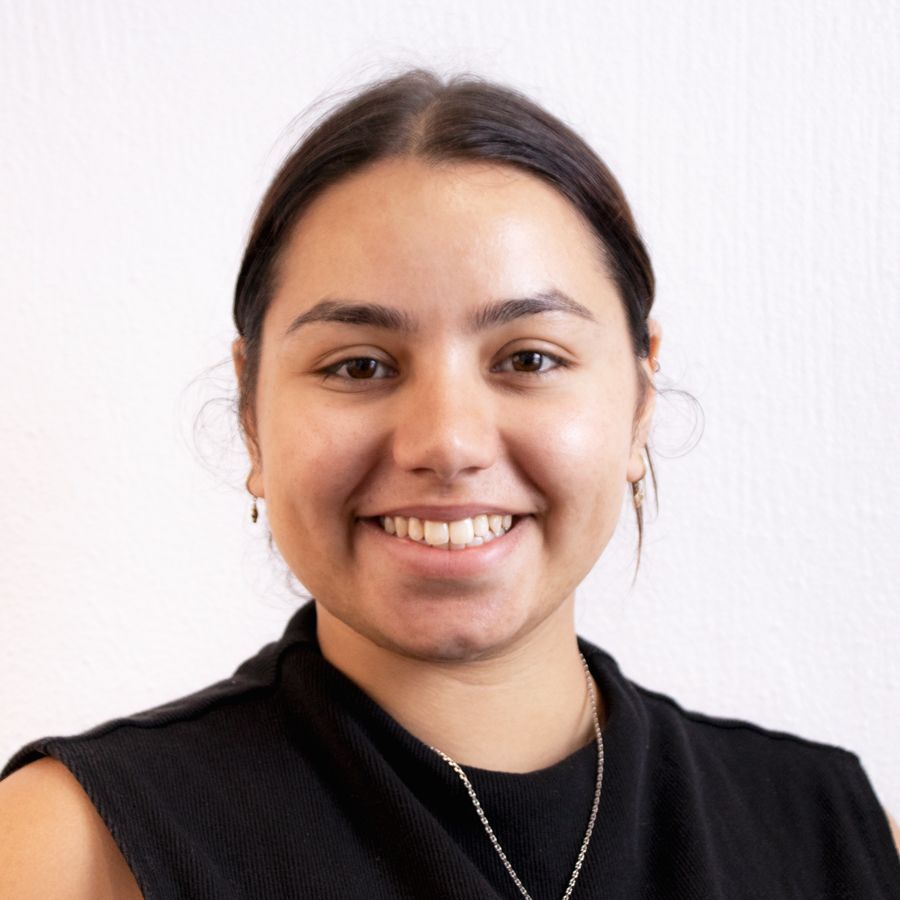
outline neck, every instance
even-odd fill
[[[323,655],[420,741],[441,750],[461,765],[507,772],[529,772],[555,764],[596,738],[587,681],[574,630],[574,599],[573,595],[521,642],[492,657],[464,662],[427,661],[409,657],[378,645],[333,616],[317,601],[317,633]],[[603,701],[593,679],[590,680],[602,729],[604,722]]]

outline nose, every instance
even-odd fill
[[[496,399],[477,372],[460,373],[461,366],[448,364],[439,366],[432,364],[427,372],[422,372],[409,383],[406,391],[399,392],[393,431],[393,454],[395,463],[405,471],[433,474],[442,481],[450,481],[467,472],[471,473],[490,467],[497,458],[499,442]]]

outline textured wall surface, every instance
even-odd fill
[[[406,64],[475,71],[522,88],[581,131],[618,174],[635,208],[660,278],[656,314],[663,324],[662,382],[696,395],[706,427],[699,443],[691,439],[694,412],[673,393],[660,400],[655,434],[661,510],[649,523],[641,572],[630,589],[636,531],[628,517],[578,596],[578,631],[613,652],[629,677],[705,712],[747,719],[857,751],[883,802],[900,817],[897,708],[900,683],[900,485],[897,386],[900,379],[900,18],[896,4],[874,0],[683,2],[382,2],[2,2],[0,8],[2,367],[2,620],[0,752],[4,759],[29,737],[75,730],[167,700],[225,676],[279,631],[297,604],[242,492],[246,466],[228,409],[231,292],[246,232],[259,195],[297,132],[289,123],[315,101]],[[192,423],[207,399],[198,439],[208,465],[200,463]]]

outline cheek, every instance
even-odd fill
[[[548,412],[546,416],[539,416],[529,422],[533,452],[542,462],[542,468],[549,478],[559,482],[560,489],[565,492],[592,484],[625,477],[628,451],[630,444],[631,416],[624,403],[610,397],[600,397],[575,402]]]
[[[582,401],[564,410],[557,410],[533,423],[528,445],[530,462],[528,468],[548,506],[547,539],[562,546],[572,541],[572,528],[580,529],[587,541],[608,541],[619,518],[626,477],[631,426],[631,414],[622,399],[598,397],[590,401]]]
[[[281,401],[270,408],[261,433],[263,454],[263,472],[267,490],[269,508],[276,517],[281,511],[295,522],[316,518],[321,528],[326,512],[331,519],[339,516],[347,498],[348,486],[360,483],[378,459],[377,436],[357,418],[321,407],[312,409],[308,403],[305,410],[298,404]]]

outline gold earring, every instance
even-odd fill
[[[647,471],[647,464],[644,462],[642,474],[638,480],[632,483],[633,501],[635,509],[640,509],[641,506],[645,498],[644,481]],[[643,461],[643,453],[642,455],[642,463]]]
[[[249,485],[250,475],[248,475],[246,486],[248,493],[250,493],[253,498],[253,502],[251,510],[251,520],[253,524],[257,524],[258,516],[257,498],[250,489]]]

